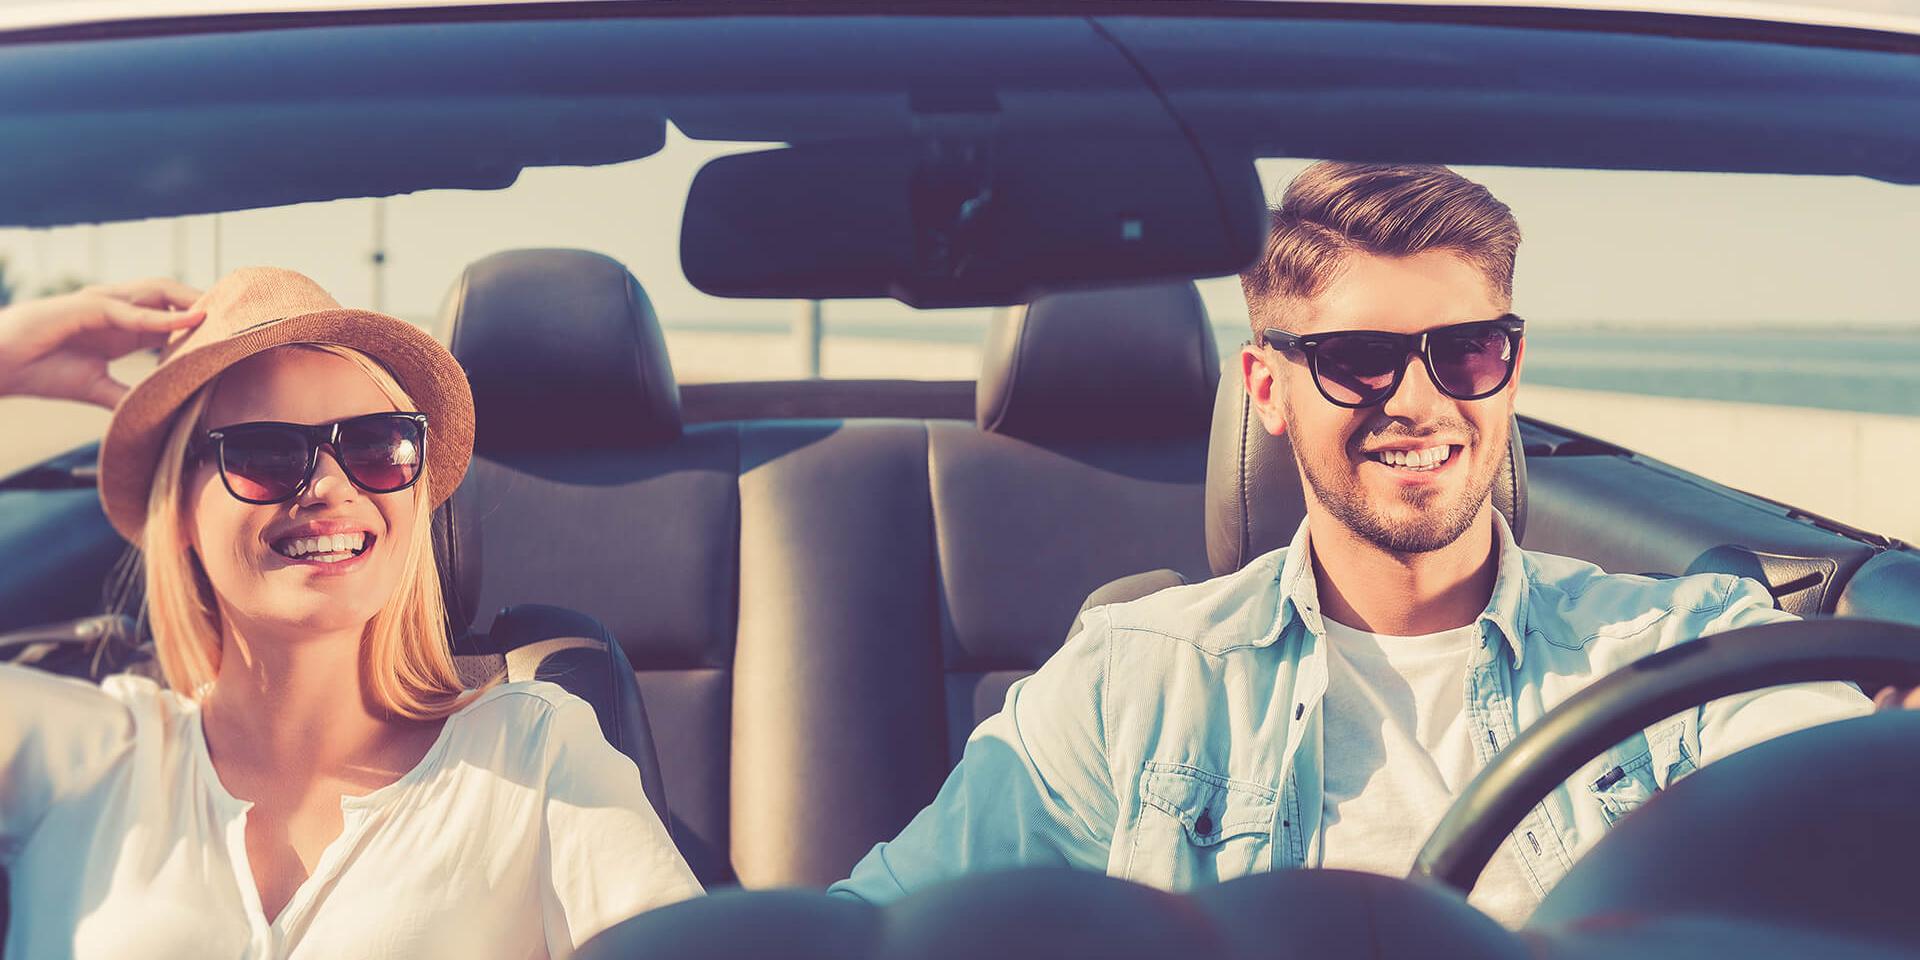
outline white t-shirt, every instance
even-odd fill
[[[1324,702],[1325,788],[1323,806],[1322,866],[1406,876],[1421,846],[1462,789],[1479,771],[1465,710],[1465,673],[1470,652],[1478,643],[1477,626],[1416,637],[1385,636],[1356,630],[1328,619],[1328,687]],[[1510,928],[1521,925],[1538,902],[1508,841],[1495,854],[1469,898],[1470,903]]]
[[[701,892],[644,794],[636,767],[604,740],[591,705],[548,682],[497,685],[447,719],[436,741],[414,770],[365,796],[342,798],[343,832],[324,852],[311,875],[271,923],[263,915],[244,844],[248,804],[226,792],[209,758],[197,705],[143,678],[121,676],[96,685],[0,664],[0,861],[11,876],[11,908],[5,956],[41,958],[529,958],[569,956],[583,940],[630,915]]]

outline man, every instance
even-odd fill
[[[1265,254],[1242,278],[1257,338],[1242,352],[1239,374],[1266,430],[1290,437],[1306,496],[1306,519],[1291,545],[1222,578],[1088,611],[1055,657],[1010,690],[1003,711],[980,725],[938,796],[894,841],[877,845],[833,891],[883,902],[953,874],[1023,865],[1068,864],[1175,890],[1286,866],[1338,867],[1401,875],[1456,794],[1522,730],[1594,679],[1652,652],[1714,632],[1787,618],[1758,583],[1715,574],[1664,580],[1610,575],[1584,562],[1519,550],[1489,497],[1505,449],[1524,350],[1523,325],[1509,314],[1519,230],[1510,211],[1481,187],[1442,167],[1320,163],[1300,174],[1274,212]],[[1510,926],[1519,924],[1590,843],[1656,790],[1730,751],[1787,731],[1869,712],[1873,705],[1849,684],[1813,684],[1724,699],[1652,727],[1603,755],[1528,813],[1487,869],[1469,901]]]

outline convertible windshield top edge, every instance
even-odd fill
[[[1163,0],[1038,0],[1014,3],[1003,0],[929,0],[904,10],[881,0],[517,0],[497,3],[449,3],[438,0],[341,0],[293,10],[237,3],[180,3],[157,14],[150,3],[128,8],[129,15],[115,14],[115,3],[34,4],[15,11],[0,10],[0,43],[56,42],[348,25],[644,17],[886,14],[891,17],[977,15],[1030,17],[1103,15],[1377,20],[1597,31],[1920,53],[1920,17],[1820,8],[1829,17],[1813,20],[1807,7],[1718,2],[1692,3],[1681,9],[1577,0],[1571,5],[1548,6],[1496,1],[1459,5],[1435,0],[1195,0],[1171,5]]]

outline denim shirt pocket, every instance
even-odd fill
[[[1599,804],[1607,826],[1612,827],[1620,819],[1646,803],[1659,789],[1654,775],[1652,754],[1642,739],[1638,749],[1621,751],[1610,758],[1613,762],[1605,768],[1598,778],[1588,783],[1588,789]]]
[[[1277,791],[1262,784],[1229,778],[1185,764],[1150,762],[1145,765],[1139,785],[1140,806],[1124,877],[1166,889],[1184,889],[1271,869],[1274,827],[1279,805]]]
[[[1695,749],[1689,747],[1689,738],[1693,725],[1688,718],[1682,718],[1650,735],[1651,757],[1656,780],[1663,790],[1696,770]]]

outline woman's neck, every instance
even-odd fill
[[[362,765],[396,727],[408,724],[375,707],[364,694],[360,669],[362,630],[322,633],[268,630],[234,625],[225,617],[218,677],[201,701],[205,727],[216,749],[228,760],[254,766],[283,764],[289,757],[301,757],[313,770]]]

